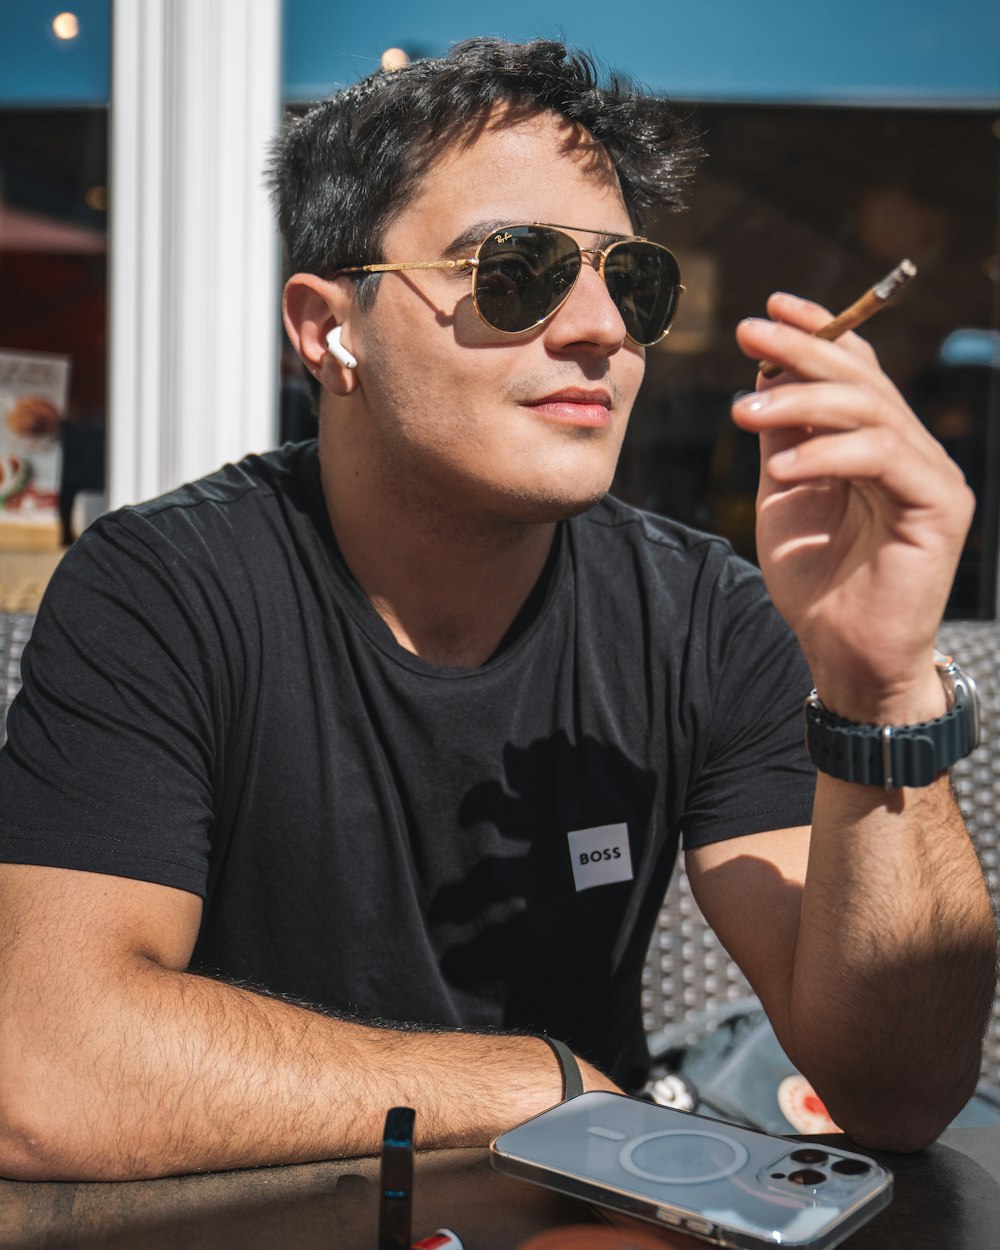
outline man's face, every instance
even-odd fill
[[[485,521],[549,522],[584,510],[610,487],[629,413],[644,371],[644,351],[626,338],[623,322],[596,270],[587,261],[567,301],[546,323],[520,335],[504,335],[481,322],[473,306],[469,271],[408,271],[385,274],[370,311],[351,310],[344,337],[360,360],[357,376],[365,416],[356,433],[382,486],[415,506],[418,502]],[[431,165],[415,198],[388,227],[383,254],[388,263],[472,256],[477,242],[498,224],[544,222],[628,235],[633,228],[608,157],[588,133],[549,113],[518,120],[496,116],[471,142],[454,145]],[[584,248],[602,244],[598,235],[571,231]],[[471,231],[475,237],[456,250],[453,243]]]

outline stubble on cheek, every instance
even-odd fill
[[[514,375],[499,373],[496,354],[486,350],[482,360],[487,377],[478,376],[471,360],[465,375],[446,376],[449,361],[424,360],[381,334],[373,337],[369,357],[374,363],[369,381],[367,439],[379,488],[390,492],[399,505],[425,516],[432,513],[461,519],[461,523],[545,524],[582,513],[604,497],[611,485],[632,399],[629,382],[613,377],[608,361],[554,361],[551,366]],[[602,428],[549,425],[524,405],[569,387],[603,388],[611,395],[613,425]],[[489,371],[496,375],[491,389]]]

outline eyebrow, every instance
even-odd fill
[[[453,239],[451,243],[443,250],[443,257],[464,256],[473,252],[486,237],[502,226],[510,223],[500,220],[491,220],[472,224]]]

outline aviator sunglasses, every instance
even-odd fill
[[[535,223],[503,226],[490,231],[471,258],[422,262],[376,263],[340,269],[333,275],[390,272],[417,269],[472,270],[472,299],[479,317],[490,327],[504,334],[519,334],[537,327],[557,312],[571,292],[581,272],[584,255],[595,265],[624,323],[628,337],[641,347],[653,346],[667,334],[676,311],[679,296],[683,291],[677,261],[668,249],[644,238],[580,229],[580,233],[601,235],[612,240],[606,247],[582,248],[566,230],[579,228]]]

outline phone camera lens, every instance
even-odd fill
[[[813,1186],[821,1184],[827,1179],[824,1173],[812,1168],[802,1168],[790,1173],[788,1179],[794,1183],[804,1186]]]
[[[820,1164],[824,1162],[828,1159],[828,1155],[825,1151],[815,1148],[801,1148],[792,1152],[790,1157],[797,1162],[805,1164]]]
[[[859,1159],[844,1158],[834,1162],[832,1166],[832,1170],[843,1175],[861,1175],[871,1171],[871,1165]]]

